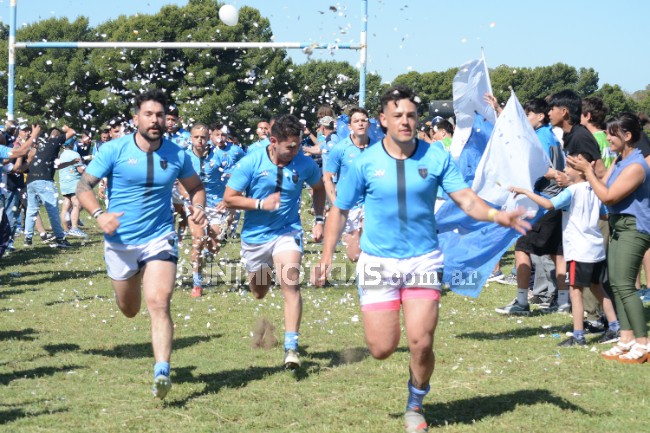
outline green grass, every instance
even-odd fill
[[[125,319],[116,307],[104,267],[101,237],[95,227],[87,227],[92,239],[84,244],[71,238],[74,248],[63,251],[43,246],[37,238],[30,249],[22,249],[22,237],[17,240],[18,251],[2,258],[0,276],[0,431],[23,432],[347,432],[401,432],[409,358],[404,339],[397,352],[386,361],[375,361],[366,353],[355,287],[343,283],[322,289],[303,287],[304,311],[301,339],[304,366],[295,374],[281,369],[282,348],[253,349],[251,334],[256,320],[266,318],[276,326],[275,337],[282,338],[282,299],[277,289],[260,302],[244,291],[229,291],[238,284],[233,280],[211,286],[199,300],[189,297],[191,278],[187,273],[187,247],[183,248],[182,279],[173,297],[172,312],[176,327],[172,365],[174,386],[163,404],[151,397],[152,365],[148,317],[145,309],[134,319]],[[477,300],[447,293],[442,299],[441,316],[435,342],[437,363],[425,409],[432,430],[486,432],[639,432],[647,430],[648,398],[647,381],[650,365],[632,366],[602,360],[595,345],[587,349],[558,349],[557,344],[570,328],[569,315],[533,315],[527,318],[499,317],[493,309],[512,300],[514,288],[492,283]],[[239,243],[229,240],[220,257],[233,263],[238,259]],[[305,262],[317,262],[319,247],[308,243]],[[507,255],[505,270],[512,265],[512,255]],[[218,274],[216,265],[211,269],[215,280]]]

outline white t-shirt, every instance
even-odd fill
[[[569,186],[554,197],[550,199],[556,209],[562,210],[563,244],[564,256],[566,261],[574,261],[588,263],[596,263],[606,259],[603,236],[598,227],[599,216],[605,213],[603,204],[596,195],[588,182],[580,182]]]

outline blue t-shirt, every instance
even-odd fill
[[[195,174],[189,155],[182,148],[163,138],[160,148],[154,152],[145,153],[136,145],[134,133],[103,144],[85,171],[96,178],[108,177],[107,192],[110,198],[108,212],[125,212],[119,219],[120,225],[114,234],[104,236],[107,241],[130,245],[140,245],[174,231],[172,207],[172,188],[176,179],[185,179]]]
[[[194,171],[196,172],[203,183],[206,191],[206,205],[210,207],[215,207],[218,203],[222,201],[228,178],[226,170],[230,163],[230,158],[225,152],[217,152],[215,147],[210,147],[208,152],[205,156],[201,158],[194,153],[191,148],[185,149],[190,157]]]
[[[77,168],[83,166],[83,163],[79,162],[59,170],[59,180],[60,192],[65,195],[74,194],[78,182],[81,178],[81,174]],[[81,158],[79,153],[69,149],[64,149],[64,150],[59,157],[59,164],[73,161]]]
[[[185,149],[186,148],[191,147],[191,136],[190,132],[180,127],[177,131],[172,134],[166,133],[164,134],[164,138]]]
[[[325,171],[334,174],[338,183],[347,176],[354,162],[366,148],[360,148],[355,145],[350,137],[348,137],[335,145],[330,152]],[[363,204],[363,195],[359,200],[358,204]]]
[[[226,169],[226,174],[231,174],[236,164],[242,157],[246,156],[246,154],[242,148],[230,142],[226,142],[224,148],[220,148],[217,146],[215,146],[215,151],[225,153],[229,158],[229,163]]]
[[[327,136],[322,135],[318,137],[318,141],[321,152],[322,164],[323,171],[327,170],[326,169],[327,165],[330,155],[329,155],[332,150],[339,141],[338,135],[334,132]]]
[[[10,157],[10,151],[12,150],[11,148],[4,145],[0,145],[0,159],[9,159]]]
[[[246,210],[241,236],[243,241],[250,244],[260,244],[268,242],[283,234],[296,230],[302,230],[301,222],[299,213],[303,186],[305,182],[312,186],[317,184],[321,179],[320,169],[312,159],[300,153],[296,155],[286,167],[280,168],[271,161],[266,151],[250,154],[240,160],[229,181],[227,186],[236,191],[245,193],[248,198],[262,199],[278,191],[282,194],[280,207],[277,211]]]
[[[246,153],[249,155],[258,151],[265,149],[270,144],[270,140],[268,137],[264,139],[251,144],[247,147]]]
[[[462,177],[456,164],[440,143],[429,144],[419,139],[414,153],[406,160],[396,160],[387,153],[382,142],[378,142],[366,150],[357,158],[349,175],[338,183],[338,193],[335,205],[341,209],[348,210],[355,206],[359,197],[365,194],[364,212],[364,228],[361,240],[361,250],[375,256],[401,259],[423,255],[438,248],[437,232],[434,212],[437,190],[440,185],[448,194],[468,187]]]

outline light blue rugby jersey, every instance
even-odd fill
[[[202,158],[198,157],[191,148],[185,149],[190,157],[194,171],[196,172],[203,183],[206,191],[206,205],[210,207],[215,207],[218,203],[222,201],[228,179],[226,170],[229,166],[231,161],[229,155],[223,152],[217,152],[214,147],[210,147],[208,153]]]
[[[260,244],[268,242],[290,231],[302,229],[299,212],[301,201],[302,188],[304,181],[312,186],[318,183],[321,179],[320,169],[312,159],[301,153],[297,154],[286,167],[281,168],[275,165],[270,159],[267,151],[251,153],[240,160],[229,181],[227,186],[236,191],[245,193],[247,197],[262,199],[277,191],[281,191],[281,204],[279,209],[275,211],[251,210],[246,211],[241,235],[244,242],[251,244]]]
[[[164,138],[185,149],[186,148],[191,147],[191,136],[190,132],[180,127],[177,131],[172,134],[166,133],[164,134]]]
[[[234,169],[235,165],[242,157],[246,156],[246,154],[242,148],[230,142],[226,142],[226,143],[223,149],[219,148],[218,146],[214,146],[215,152],[224,154],[228,155],[229,159],[229,163],[226,169],[226,174],[231,174]]]
[[[113,235],[105,235],[106,240],[121,244],[140,245],[174,231],[172,207],[172,188],[175,180],[187,178],[195,174],[190,158],[186,151],[170,141],[163,139],[159,149],[150,153],[143,152],[135,143],[135,134],[130,134],[102,145],[94,158],[86,169],[87,173],[98,178],[108,177],[107,192],[110,198],[108,212],[125,212],[119,219],[120,225]]]
[[[361,239],[361,250],[375,256],[401,259],[423,255],[438,248],[434,210],[438,187],[441,186],[448,194],[468,187],[464,181],[456,165],[440,143],[427,143],[419,139],[414,153],[406,160],[397,160],[388,155],[382,142],[378,142],[366,150],[357,158],[349,175],[338,183],[338,193],[335,205],[341,209],[348,210],[355,206],[359,197],[365,194],[364,213],[364,228]]]
[[[268,137],[264,139],[251,144],[248,146],[246,151],[247,155],[249,155],[265,149],[270,144],[270,140]]]
[[[353,163],[367,148],[358,148],[353,142],[350,136],[336,144],[330,152],[325,171],[334,174],[338,182],[347,177]],[[357,205],[361,205],[364,199],[363,194],[359,199]]]

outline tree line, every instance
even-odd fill
[[[96,130],[114,116],[130,117],[130,99],[143,89],[154,86],[165,89],[187,124],[197,121],[224,123],[239,132],[245,140],[256,119],[269,117],[278,112],[291,112],[314,123],[318,104],[331,104],[338,113],[358,103],[359,78],[357,69],[347,62],[311,60],[302,64],[295,64],[284,49],[237,49],[225,50],[191,49],[168,50],[142,49],[21,49],[16,51],[15,116],[25,122],[38,122],[48,125],[68,123],[78,129]],[[66,18],[52,18],[24,26],[17,30],[17,41],[158,41],[271,42],[273,33],[269,22],[257,9],[245,6],[239,10],[239,23],[232,27],[225,26],[218,18],[219,5],[212,0],[190,0],[186,6],[165,5],[158,13],[150,15],[121,16],[92,27],[85,16],[71,22]],[[490,70],[494,94],[501,101],[506,102],[512,86],[522,102],[534,97],[543,97],[558,90],[570,88],[585,96],[597,95],[603,98],[613,112],[630,111],[650,113],[650,86],[631,95],[626,93],[616,84],[599,85],[598,73],[592,68],[576,68],[559,63],[551,66],[530,68],[502,65]],[[405,84],[415,89],[426,108],[431,100],[452,100],[452,83],[457,67],[440,72],[410,72],[396,77],[392,84]],[[366,107],[374,114],[378,112],[380,95],[388,86],[378,74],[367,75]],[[9,27],[3,25],[0,35],[0,76],[6,78]],[[7,107],[7,81],[0,78],[0,105]]]

